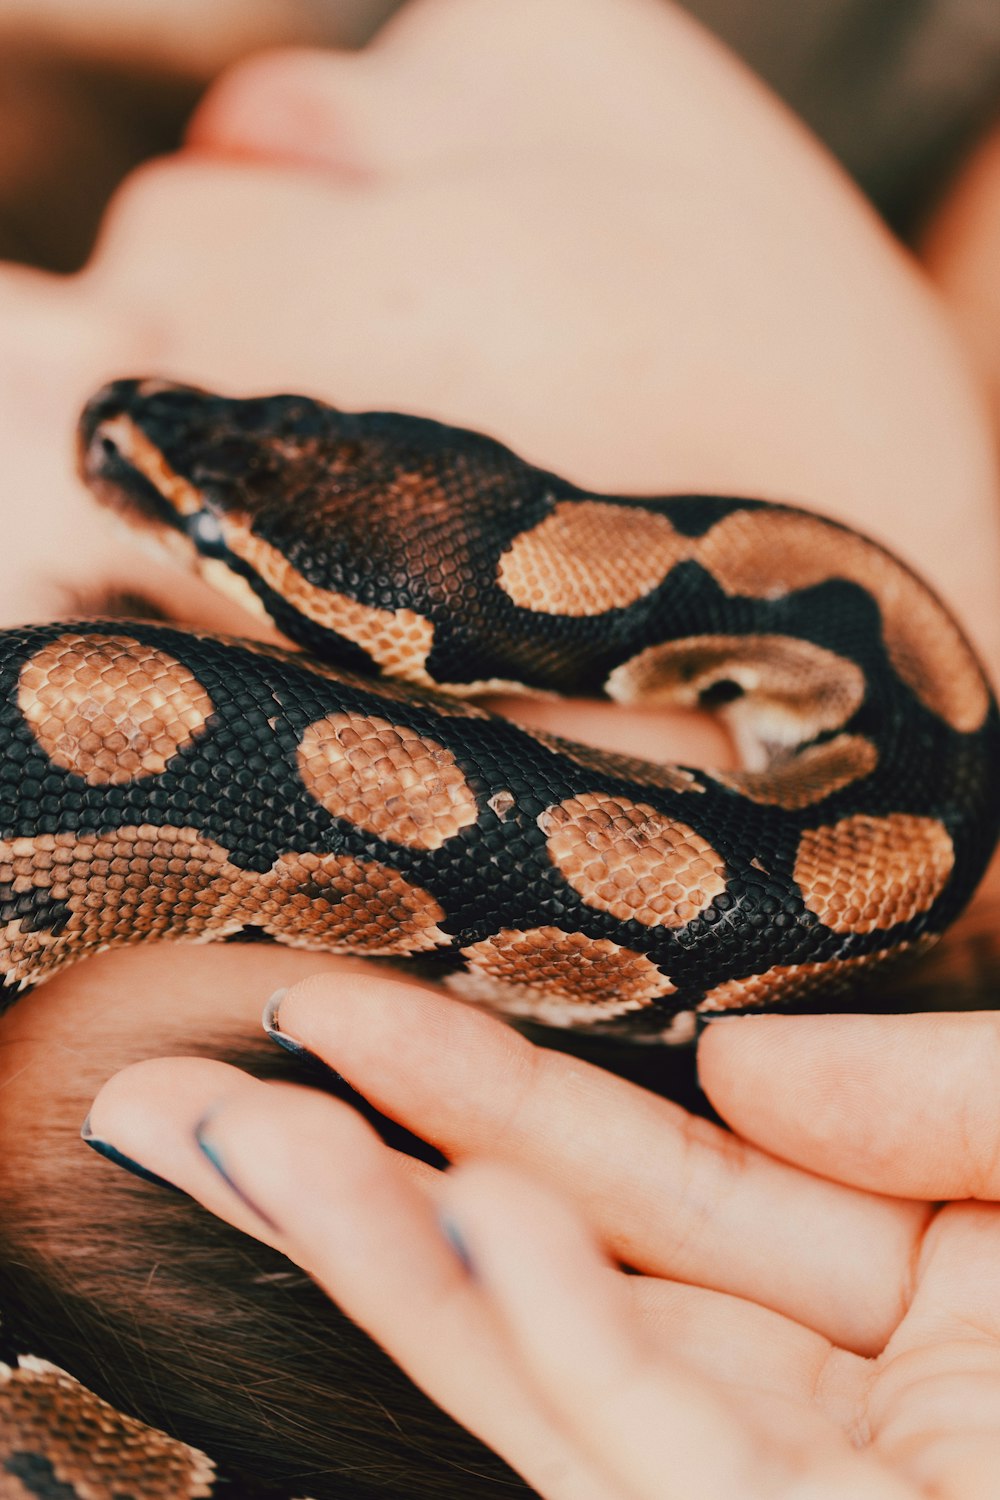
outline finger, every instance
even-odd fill
[[[600,748],[659,763],[706,765],[721,769],[736,768],[739,764],[734,745],[721,721],[708,715],[666,705],[642,706],[621,704],[603,700],[570,698],[530,698],[523,695],[480,699],[481,705],[525,727],[539,729]]]
[[[445,1212],[458,1230],[474,1271],[496,1303],[505,1330],[541,1398],[582,1446],[630,1496],[668,1500],[674,1496],[777,1496],[796,1492],[803,1467],[811,1470],[811,1494],[897,1495],[902,1489],[861,1462],[829,1424],[811,1421],[806,1410],[779,1424],[753,1421],[740,1401],[702,1380],[685,1365],[653,1348],[636,1321],[624,1278],[613,1276],[573,1210],[519,1172],[480,1162],[450,1174],[444,1197]],[[749,1407],[760,1410],[759,1392],[754,1394]]]
[[[633,1275],[624,1281],[638,1317],[653,1344],[699,1373],[737,1388],[749,1386],[785,1399],[799,1399],[820,1391],[830,1417],[849,1426],[858,1381],[864,1379],[865,1361],[832,1352],[827,1340],[789,1320],[747,1301],[695,1287]],[[247,1107],[257,1108],[262,1086],[234,1068],[205,1059],[169,1059],[135,1065],[114,1076],[96,1098],[90,1117],[96,1138],[112,1143],[132,1161],[178,1185],[239,1228],[281,1249],[284,1242],[253,1210],[232,1195],[193,1145],[193,1133],[205,1110],[206,1099],[246,1099]],[[386,1151],[405,1176],[415,1173],[414,1183],[434,1204],[440,1204],[444,1175],[408,1158]],[[270,1091],[282,1091],[283,1086],[271,1084]]]
[[[993,1013],[961,1012],[944,1014],[725,1018],[707,1026],[699,1045],[699,1076],[712,1103],[737,1132],[778,1157],[872,1191],[926,1199],[1000,1198],[1000,1017]]]
[[[487,1154],[527,1169],[572,1196],[611,1253],[638,1270],[709,1286],[762,1303],[861,1353],[881,1348],[902,1312],[910,1260],[928,1209],[874,1198],[791,1169],[665,1101],[569,1056],[534,1047],[502,1023],[427,989],[378,976],[331,984],[318,975],[291,988],[279,1001],[277,1025],[347,1078],[371,1103],[455,1160]]]
[[[171,1181],[228,1222],[283,1252],[315,1278],[339,1306],[375,1339],[434,1400],[518,1470],[528,1482],[552,1500],[609,1500],[572,1444],[537,1408],[503,1346],[484,1298],[441,1233],[430,1195],[418,1189],[367,1124],[345,1104],[312,1090],[264,1084],[226,1065],[201,1059],[161,1059],[127,1068],[110,1080],[95,1101],[91,1116],[95,1131],[136,1162]],[[201,1147],[194,1134],[199,1120],[203,1125]]]
[[[825,1413],[840,1425],[849,1425],[868,1360],[839,1351],[823,1336],[754,1302],[697,1286],[655,1277],[629,1275],[623,1281],[646,1342],[665,1356],[680,1361],[699,1375],[729,1388],[754,1390],[788,1400],[811,1400],[816,1394]],[[445,1202],[450,1184],[445,1184]]]
[[[246,1204],[234,1201],[196,1144],[195,1129],[210,1103],[220,1103],[268,1087],[228,1064],[205,1058],[156,1059],[137,1062],[111,1077],[96,1096],[86,1122],[87,1142],[105,1156],[107,1147],[144,1171],[171,1183],[238,1228],[275,1246],[277,1242],[273,1233]]]
[[[87,1118],[87,1143],[99,1149],[105,1142],[149,1171],[184,1188],[202,1201],[215,1190],[216,1197],[205,1205],[219,1212],[218,1183],[205,1175],[201,1154],[192,1151],[193,1133],[201,1117],[207,1092],[222,1100],[245,1093],[249,1077],[236,1067],[207,1058],[171,1058],[145,1060],[112,1076],[99,1093]],[[385,1146],[402,1174],[435,1202],[439,1194],[442,1175],[438,1169],[402,1151]],[[161,1134],[158,1120],[165,1109],[174,1127]],[[252,1234],[257,1225],[246,1219],[237,1226]],[[271,1082],[266,1086],[280,1090],[287,1085]],[[177,1182],[178,1171],[186,1175],[183,1184]],[[186,1174],[194,1172],[193,1189]]]
[[[553,0],[542,9],[520,0],[498,7],[490,0],[417,2],[406,6],[363,52],[351,55],[316,49],[290,48],[260,53],[229,68],[208,92],[189,127],[189,142],[203,148],[303,162],[343,174],[345,170],[365,175],[530,154],[537,160],[547,150],[586,152],[592,158],[622,153],[655,159],[668,152],[674,130],[653,128],[635,104],[636,92],[661,125],[672,117],[662,84],[662,67],[679,69],[678,50],[706,75],[709,87],[739,87],[740,76],[725,53],[701,32],[651,5],[622,5],[622,0]],[[755,127],[761,100],[751,95],[744,103]],[[606,107],[594,109],[598,95]]]
[[[399,141],[399,104],[373,74],[367,56],[301,48],[288,48],[256,54],[229,67],[205,94],[187,127],[188,145],[215,153],[275,160],[316,167],[345,181],[363,181],[405,160]]]
[[[943,1210],[929,1230],[916,1272],[916,1286],[911,1308],[880,1360],[878,1378],[870,1385],[866,1407],[872,1441],[885,1460],[900,1468],[922,1492],[955,1500],[987,1500],[995,1494],[1000,1465],[1000,1212],[982,1205],[956,1204]]]

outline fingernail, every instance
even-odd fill
[[[793,1013],[774,1006],[764,1009],[759,1006],[748,1006],[744,1008],[735,1008],[696,1015],[695,1039],[700,1038],[706,1028],[715,1028],[720,1025],[736,1027],[741,1023],[749,1024],[775,1017],[789,1016]]]
[[[194,1130],[194,1138],[202,1154],[236,1197],[260,1219],[268,1227],[275,1232],[282,1233],[280,1227],[271,1216],[259,1207],[233,1178],[226,1166],[217,1143],[210,1138],[209,1130],[216,1113],[212,1110],[200,1120]]]
[[[167,1189],[182,1196],[188,1196],[175,1184],[146,1168],[120,1151],[108,1142],[93,1135],[89,1113],[80,1131],[81,1140],[103,1158],[142,1180]]]
[[[310,1050],[280,1029],[279,1020],[279,1007],[288,991],[288,986],[277,990],[269,999],[264,1009],[262,1020],[265,1031],[270,1038],[291,1054],[301,1059],[312,1061],[319,1061]]]
[[[710,1013],[696,1013],[695,1022],[695,1041],[699,1039],[706,1028],[721,1022],[734,1022],[753,1019],[757,1013],[749,1013],[744,1010],[729,1010]]]
[[[475,1267],[462,1232],[454,1218],[446,1210],[438,1213],[439,1227],[443,1236],[448,1242],[465,1270],[470,1276],[475,1277],[476,1273]]]

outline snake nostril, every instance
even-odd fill
[[[127,421],[121,414],[108,417],[95,425],[87,440],[82,459],[83,476],[90,480],[108,478],[121,473],[123,466],[128,463],[129,436]]]

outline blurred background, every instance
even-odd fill
[[[212,78],[237,56],[280,43],[363,46],[392,15],[400,0],[165,0],[0,0],[0,257],[69,272],[85,262],[101,212],[113,188],[136,162],[176,146],[191,108]],[[745,58],[794,108],[838,156],[898,233],[917,231],[948,172],[1000,108],[1000,0],[687,0],[687,7]]]

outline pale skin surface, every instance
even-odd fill
[[[1000,432],[1000,277],[996,274],[1000,256],[1000,128],[996,128],[978,145],[951,187],[927,229],[921,251],[927,269],[938,284],[986,382],[997,431]]]
[[[990,428],[950,330],[909,264],[821,155],[751,81],[666,7],[621,1],[546,7],[525,48],[515,8],[444,0],[413,7],[379,50],[358,60],[292,55],[238,70],[203,110],[196,134],[203,156],[149,168],[119,195],[91,269],[69,285],[8,271],[0,282],[10,354],[0,434],[10,511],[2,606],[5,623],[66,612],[58,588],[135,584],[135,550],[108,542],[67,471],[74,410],[102,378],[147,371],[240,391],[296,387],[350,406],[395,406],[484,427],[579,482],[620,490],[711,489],[799,500],[887,539],[943,592],[1000,678],[996,477]],[[464,1163],[439,1186],[481,1272],[471,1283],[436,1229],[422,1173],[404,1172],[341,1106],[253,1082],[208,1060],[147,1062],[116,1077],[95,1104],[94,1130],[253,1233],[263,1233],[194,1149],[192,1125],[223,1098],[211,1135],[234,1175],[283,1228],[279,1239],[430,1391],[554,1500],[679,1495],[990,1496],[1000,1450],[1000,1295],[994,1271],[1000,1222],[989,1205],[932,1210],[930,1199],[997,1196],[996,1023],[988,1016],[724,1021],[700,1045],[704,1087],[748,1147],[611,1078],[532,1050],[496,1024],[417,989],[302,954],[149,950],[96,960],[57,980],[2,1021],[0,1130],[41,1109],[79,1046],[104,1050],[110,1072],[131,1058],[176,1050],[205,1020],[249,1030],[268,991],[320,968],[327,977],[285,998],[281,1020],[374,1099]],[[544,707],[535,716],[566,731],[671,758],[720,759],[719,735],[647,718],[647,737]],[[138,576],[182,617],[243,629],[232,610],[142,561]],[[646,1274],[626,1281],[601,1266],[597,1247]],[[595,1391],[585,1378],[603,1370],[618,1378]],[[434,1339],[412,1309],[432,1305]]]

